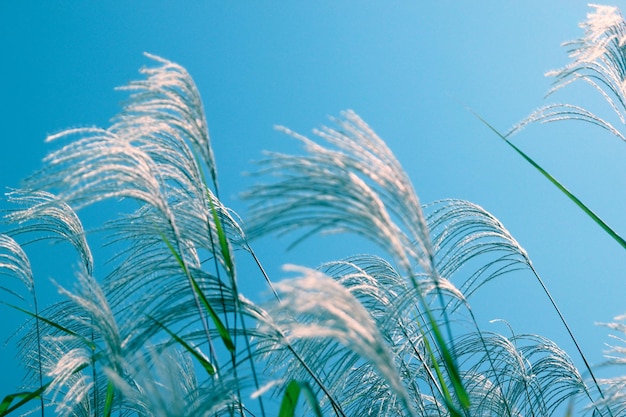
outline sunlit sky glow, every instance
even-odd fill
[[[528,1],[520,2],[495,1],[389,2],[288,2],[272,5],[266,2],[145,2],[0,2],[0,79],[4,81],[0,103],[0,186],[17,187],[22,179],[35,171],[53,144],[44,144],[45,137],[66,128],[95,125],[106,127],[127,95],[113,89],[139,77],[137,70],[150,62],[142,52],[154,53],[183,65],[195,79],[202,96],[216,158],[222,198],[246,219],[246,207],[237,196],[256,180],[241,173],[254,170],[251,161],[260,159],[262,150],[294,151],[295,142],[272,128],[279,123],[305,135],[345,109],[354,109],[387,143],[406,169],[423,203],[449,197],[467,199],[493,212],[527,251],[593,363],[600,364],[609,330],[594,325],[626,312],[625,252],[588,218],[463,107],[467,105],[503,132],[541,105],[554,101],[568,101],[610,116],[610,109],[590,86],[574,85],[545,100],[551,82],[543,74],[568,63],[566,50],[559,45],[583,34],[578,25],[590,10],[584,1]],[[624,167],[626,145],[602,130],[574,122],[529,127],[515,136],[513,141],[571,189],[619,233],[626,236]],[[517,333],[535,332],[558,342],[581,364],[547,300],[529,273],[520,273],[489,284],[470,301],[484,328],[507,332],[500,324],[489,324],[490,319],[505,318]],[[287,239],[257,241],[256,248],[274,280],[286,274],[279,267],[286,263],[315,267],[320,263],[372,249],[357,239],[328,237],[311,240],[286,253]],[[48,297],[58,297],[50,279],[72,288],[72,261],[59,256],[56,246],[39,244],[29,246],[43,305]],[[0,348],[0,398],[18,388],[20,372],[15,359],[15,339]],[[24,317],[0,305],[2,335],[8,337]],[[249,298],[259,298],[265,289],[260,282],[247,284],[242,290]],[[98,208],[84,211],[86,227],[97,225]]]

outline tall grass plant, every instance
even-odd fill
[[[23,391],[2,397],[0,415],[37,413],[65,416],[290,416],[299,414],[349,416],[534,416],[565,415],[575,409],[593,416],[624,416],[624,379],[598,380],[579,349],[587,369],[580,371],[562,348],[540,335],[493,332],[480,328],[469,297],[487,283],[520,270],[534,277],[553,303],[556,314],[567,324],[527,254],[499,220],[479,205],[455,198],[422,204],[406,172],[382,139],[354,111],[347,111],[309,136],[278,128],[301,145],[301,154],[269,153],[256,172],[262,180],[243,195],[250,203],[250,218],[244,221],[221,201],[216,161],[200,96],[191,76],[182,66],[154,55],[146,55],[152,65],[141,70],[143,78],[122,88],[130,98],[108,128],[75,128],[47,137],[55,147],[45,160],[44,168],[25,181],[25,188],[7,193],[15,208],[5,216],[6,232],[0,235],[0,263],[2,302],[25,314],[20,343],[23,365],[28,371]],[[597,88],[623,122],[626,24],[616,8],[595,6],[585,25],[585,36],[573,43],[572,64],[554,73],[557,89],[579,79]],[[356,255],[317,267],[286,265],[287,280],[269,276],[254,249],[259,236],[295,234],[294,245],[317,234],[355,234],[372,242],[383,255]],[[65,299],[41,309],[27,252],[30,243],[50,239],[68,242],[77,253],[75,288],[59,288]],[[132,208],[99,226],[108,233],[107,243],[122,249],[110,259],[97,258],[77,212],[106,201]],[[620,130],[582,107],[552,104],[534,113],[513,130],[530,123],[575,118],[597,124],[623,139]],[[269,296],[263,302],[245,291],[238,262],[247,257],[257,267],[244,273],[266,283]],[[613,363],[623,363],[621,339],[613,348]],[[108,261],[110,272],[100,277],[98,263]],[[607,325],[612,331],[626,332],[621,321]]]

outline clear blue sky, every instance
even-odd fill
[[[581,35],[578,25],[589,10],[585,1],[491,1],[420,2],[398,1],[221,2],[213,1],[52,2],[36,1],[0,2],[0,141],[0,187],[17,187],[20,180],[35,171],[50,148],[43,143],[45,136],[73,126],[106,125],[126,95],[112,90],[138,77],[137,70],[150,62],[141,54],[146,51],[177,62],[188,69],[201,91],[213,142],[224,200],[246,218],[245,206],[236,197],[252,180],[242,177],[263,149],[292,150],[289,140],[271,128],[278,123],[306,134],[343,109],[354,109],[386,140],[411,177],[423,203],[446,197],[469,199],[495,214],[527,250],[594,364],[601,362],[608,331],[593,325],[626,312],[626,253],[541,176],[503,144],[457,102],[466,103],[503,131],[544,103],[551,82],[543,74],[568,62],[561,43]],[[624,166],[626,145],[598,130],[574,122],[548,126],[534,126],[514,137],[516,143],[564,183],[621,234],[626,235]],[[470,301],[486,330],[490,319],[505,318],[518,333],[536,332],[560,342],[580,364],[547,301],[529,274],[518,274],[491,284]],[[310,242],[285,254],[280,243],[263,240],[256,245],[275,280],[279,278],[281,263],[313,265],[364,250],[347,238],[333,245],[327,240]],[[50,278],[71,287],[71,269],[51,245],[30,246],[43,305],[55,295]],[[0,347],[0,398],[18,388],[20,375],[13,340]],[[602,113],[609,113],[591,89],[575,88],[549,99],[588,105]],[[0,336],[10,335],[22,318],[0,305]],[[254,298],[261,287],[251,284],[244,291]],[[87,223],[94,222],[98,212],[89,211]]]

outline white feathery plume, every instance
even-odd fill
[[[73,334],[63,332],[48,336],[44,339],[44,365],[52,381],[49,389],[58,394],[63,392],[63,399],[56,402],[57,412],[61,415],[70,415],[77,409],[84,406],[85,399],[92,395],[103,395],[102,390],[107,381],[102,381],[95,367],[105,367],[114,369],[121,373],[125,354],[123,343],[115,318],[99,285],[92,277],[78,273],[78,284],[76,293],[60,288],[61,293],[67,296],[74,305],[74,309],[57,311],[60,316],[53,316],[48,319],[72,330]],[[94,406],[103,407],[102,403]],[[93,389],[100,392],[92,393]]]
[[[458,287],[463,296],[457,299],[461,300],[470,297],[478,288],[493,279],[519,269],[529,269],[531,262],[526,252],[497,218],[478,205],[464,200],[449,199],[433,202],[424,206],[429,227],[431,231],[437,269],[441,275],[451,280],[459,279]],[[467,272],[464,268],[468,265],[476,265],[475,270]],[[476,257],[482,259],[478,263],[472,262]]]
[[[9,236],[4,234],[0,234],[0,274],[5,274],[16,277],[28,290],[33,297],[35,296],[35,285],[32,273],[30,262],[26,254],[22,248],[14,239]],[[7,289],[11,293],[17,295],[15,292]],[[5,289],[2,285],[0,289]]]
[[[88,396],[95,386],[93,379],[85,372],[78,372],[79,369],[87,368],[92,362],[92,352],[87,347],[68,348],[63,342],[62,337],[54,340],[50,340],[45,343],[45,356],[47,360],[48,375],[52,380],[49,390],[52,394],[51,404],[55,406],[56,415],[63,416],[72,416],[81,414],[79,410],[89,411],[92,407]]]
[[[284,342],[291,344],[297,341],[310,339],[314,341],[333,340],[349,349],[362,358],[370,361],[372,365],[387,382],[408,414],[414,413],[407,393],[401,381],[393,360],[374,321],[368,312],[352,293],[351,289],[357,291],[363,287],[347,288],[321,272],[302,267],[288,265],[284,269],[301,274],[300,278],[281,281],[275,286],[282,300],[270,310],[271,322],[261,323],[261,332],[275,334],[277,330],[284,338]],[[328,357],[324,360],[338,361],[337,355],[332,360]],[[340,369],[343,366],[339,363],[333,366]],[[321,342],[322,345],[328,346],[328,342]]]
[[[612,322],[606,323],[595,323],[599,325],[606,327],[613,332],[608,336],[614,341],[606,344],[608,348],[605,354],[607,364],[620,367],[626,365],[626,315],[615,316]],[[614,413],[614,415],[624,415],[626,412],[626,376],[621,375],[600,380],[605,390],[605,398],[597,403],[596,405],[608,406]]]
[[[567,354],[554,343],[540,336],[524,334],[507,337],[491,332],[469,333],[459,339],[456,346],[460,362],[470,365],[464,373],[464,379],[471,394],[473,407],[470,411],[471,415],[483,415],[478,412],[483,409],[489,410],[489,415],[553,415],[560,405],[569,399],[588,392],[583,379]],[[478,375],[482,379],[481,386],[499,381],[492,387],[500,401],[490,401],[488,397],[481,396],[483,391],[477,380]]]
[[[127,86],[119,89],[134,92],[124,112],[134,118],[145,116],[153,120],[160,120],[166,125],[169,132],[179,136],[184,141],[190,142],[201,157],[211,176],[213,183],[217,188],[217,172],[205,115],[199,92],[189,73],[182,66],[152,54],[145,53],[146,56],[162,65],[151,68],[142,68],[141,73],[147,75],[147,79],[133,82]]]
[[[95,128],[80,128],[65,131],[50,137],[46,140],[51,141],[62,138],[67,139],[78,136],[78,139],[49,154],[45,159],[46,167],[26,182],[30,189],[59,189],[58,196],[64,201],[76,208],[114,197],[130,197],[151,205],[165,213],[169,211],[159,183],[157,167],[150,157],[141,149],[111,131]]]
[[[7,193],[8,201],[20,205],[22,209],[9,212],[5,217],[9,222],[17,226],[14,230],[13,234],[35,233],[46,234],[37,236],[37,240],[49,238],[64,241],[71,243],[80,255],[83,267],[88,275],[93,274],[93,257],[86,238],[82,223],[72,208],[52,194],[44,191],[36,191],[17,190]]]
[[[432,259],[433,255],[427,228],[418,199],[407,176],[385,143],[352,111],[345,111],[342,119],[334,119],[337,128],[324,127],[313,132],[332,146],[327,148],[304,136],[295,133],[285,128],[280,129],[303,143],[307,155],[293,156],[275,153],[270,154],[271,160],[262,162],[269,167],[259,172],[269,172],[278,178],[278,182],[255,187],[244,196],[254,200],[252,208],[251,234],[264,233],[283,233],[299,228],[311,228],[305,236],[318,231],[333,233],[347,231],[364,236],[388,251],[405,271],[410,272],[415,262],[430,274],[433,270]]]
[[[174,276],[188,281],[188,291],[193,289],[190,269],[199,267],[198,250],[204,249],[217,258],[227,271],[234,288],[236,278],[230,241],[221,242],[216,223],[218,218],[224,232],[236,237],[235,242],[244,242],[242,230],[229,210],[224,208],[205,180],[204,169],[208,170],[214,182],[216,173],[200,97],[189,74],[178,65],[151,55],[161,65],[141,71],[149,77],[145,80],[131,83],[127,88],[133,93],[122,112],[108,129],[89,128],[68,130],[49,137],[49,141],[78,138],[48,155],[46,159],[47,165],[41,172],[31,178],[28,185],[37,189],[59,189],[58,198],[77,208],[110,198],[131,198],[143,205],[138,211],[117,223],[124,234],[121,238],[130,238],[138,244],[130,248],[130,255],[116,272],[117,277],[146,276],[158,271],[159,265],[153,262],[147,269],[139,271],[134,265],[135,260],[145,261],[149,255],[158,251],[160,259],[169,259],[180,272]],[[210,336],[205,312],[195,291],[191,291],[207,340]],[[138,291],[118,292],[127,300],[133,300]],[[108,282],[116,281],[114,275]],[[160,284],[165,286],[170,279]]]
[[[594,10],[587,15],[587,20],[579,25],[584,29],[584,35],[580,38],[563,44],[569,48],[570,63],[560,69],[549,71],[546,76],[555,77],[554,86],[548,93],[549,95],[577,80],[582,80],[599,92],[618,117],[622,125],[626,124],[626,23],[618,7],[589,4]],[[613,124],[584,108],[570,104],[550,104],[537,110],[512,128],[506,135],[509,136],[531,123],[538,122],[544,123],[565,120],[581,120],[600,126],[626,142],[626,138]]]
[[[105,368],[106,375],[113,381],[124,398],[126,407],[139,413],[154,416],[181,416],[186,415],[186,411],[189,407],[188,398],[195,388],[195,375],[188,373],[194,369],[189,362],[189,358],[181,354],[174,356],[165,352],[160,352],[155,348],[151,348],[145,353],[136,353],[124,367],[124,374],[120,374],[111,368]]]

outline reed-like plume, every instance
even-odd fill
[[[626,49],[626,24],[618,7],[592,4],[593,11],[587,15],[587,20],[580,24],[585,34],[578,39],[562,44],[569,49],[570,63],[559,69],[547,72],[546,76],[554,77],[554,87],[547,93],[550,95],[576,81],[582,81],[593,87],[604,99],[616,115],[622,127],[626,122]],[[572,104],[550,104],[539,109],[511,129],[507,136],[534,122],[552,122],[564,120],[581,120],[600,126],[622,140],[626,140],[620,129],[607,120],[581,106]]]
[[[597,323],[611,330],[609,335],[612,340],[611,344],[607,344],[608,350],[605,352],[606,360],[605,366],[610,366],[617,370],[621,370],[626,363],[626,315],[614,317],[614,321],[609,323]],[[605,398],[599,400],[596,405],[606,407],[612,410],[614,416],[622,416],[626,415],[626,376],[619,375],[623,373],[618,371],[617,376],[600,380],[605,389]]]
[[[271,232],[283,233],[295,228],[310,228],[309,234],[321,231],[329,233],[347,231],[362,235],[375,242],[388,251],[404,270],[410,271],[415,262],[428,271],[432,270],[432,250],[419,201],[408,178],[387,146],[353,111],[346,111],[343,119],[336,119],[337,129],[324,127],[314,133],[337,148],[325,147],[303,136],[284,128],[278,128],[302,142],[308,155],[295,156],[275,153],[264,164],[268,166],[259,172],[274,173],[279,178],[277,182],[252,189],[248,195],[254,198],[251,234]]]
[[[64,145],[50,154],[42,171],[27,180],[26,186],[40,191],[10,193],[10,200],[23,206],[6,217],[16,226],[14,235],[31,234],[31,241],[51,236],[70,241],[78,250],[84,268],[77,291],[64,292],[71,301],[52,306],[40,315],[48,325],[47,348],[52,388],[64,394],[56,396],[59,412],[70,414],[86,408],[97,415],[110,414],[118,391],[106,374],[124,377],[123,367],[151,345],[168,333],[171,337],[165,344],[174,344],[197,353],[199,348],[207,352],[206,369],[218,370],[228,364],[217,358],[221,348],[213,343],[220,338],[228,349],[247,350],[232,343],[245,328],[237,292],[232,246],[244,242],[243,232],[232,212],[222,205],[211,188],[217,192],[216,170],[201,102],[193,81],[181,66],[151,55],[158,67],[141,70],[148,78],[125,87],[133,93],[121,113],[108,129],[94,128],[71,129],[49,137],[47,141],[67,141]],[[70,207],[79,208],[113,198],[130,198],[139,204],[136,210],[103,226],[111,231],[109,242],[122,249],[113,260],[114,269],[99,286],[92,277],[93,261],[78,219]],[[237,376],[236,357],[231,355],[230,364],[220,377],[226,379],[231,371]],[[28,334],[22,342],[26,352],[35,344],[44,344]],[[216,259],[213,270],[200,258],[208,256]],[[230,401],[230,407],[242,409],[242,402]],[[249,371],[239,371],[242,382],[250,375]],[[84,361],[89,361],[91,374],[87,376]],[[87,397],[92,405],[81,406]],[[205,171],[209,173],[210,185],[205,179]],[[45,190],[57,191],[56,197]]]

